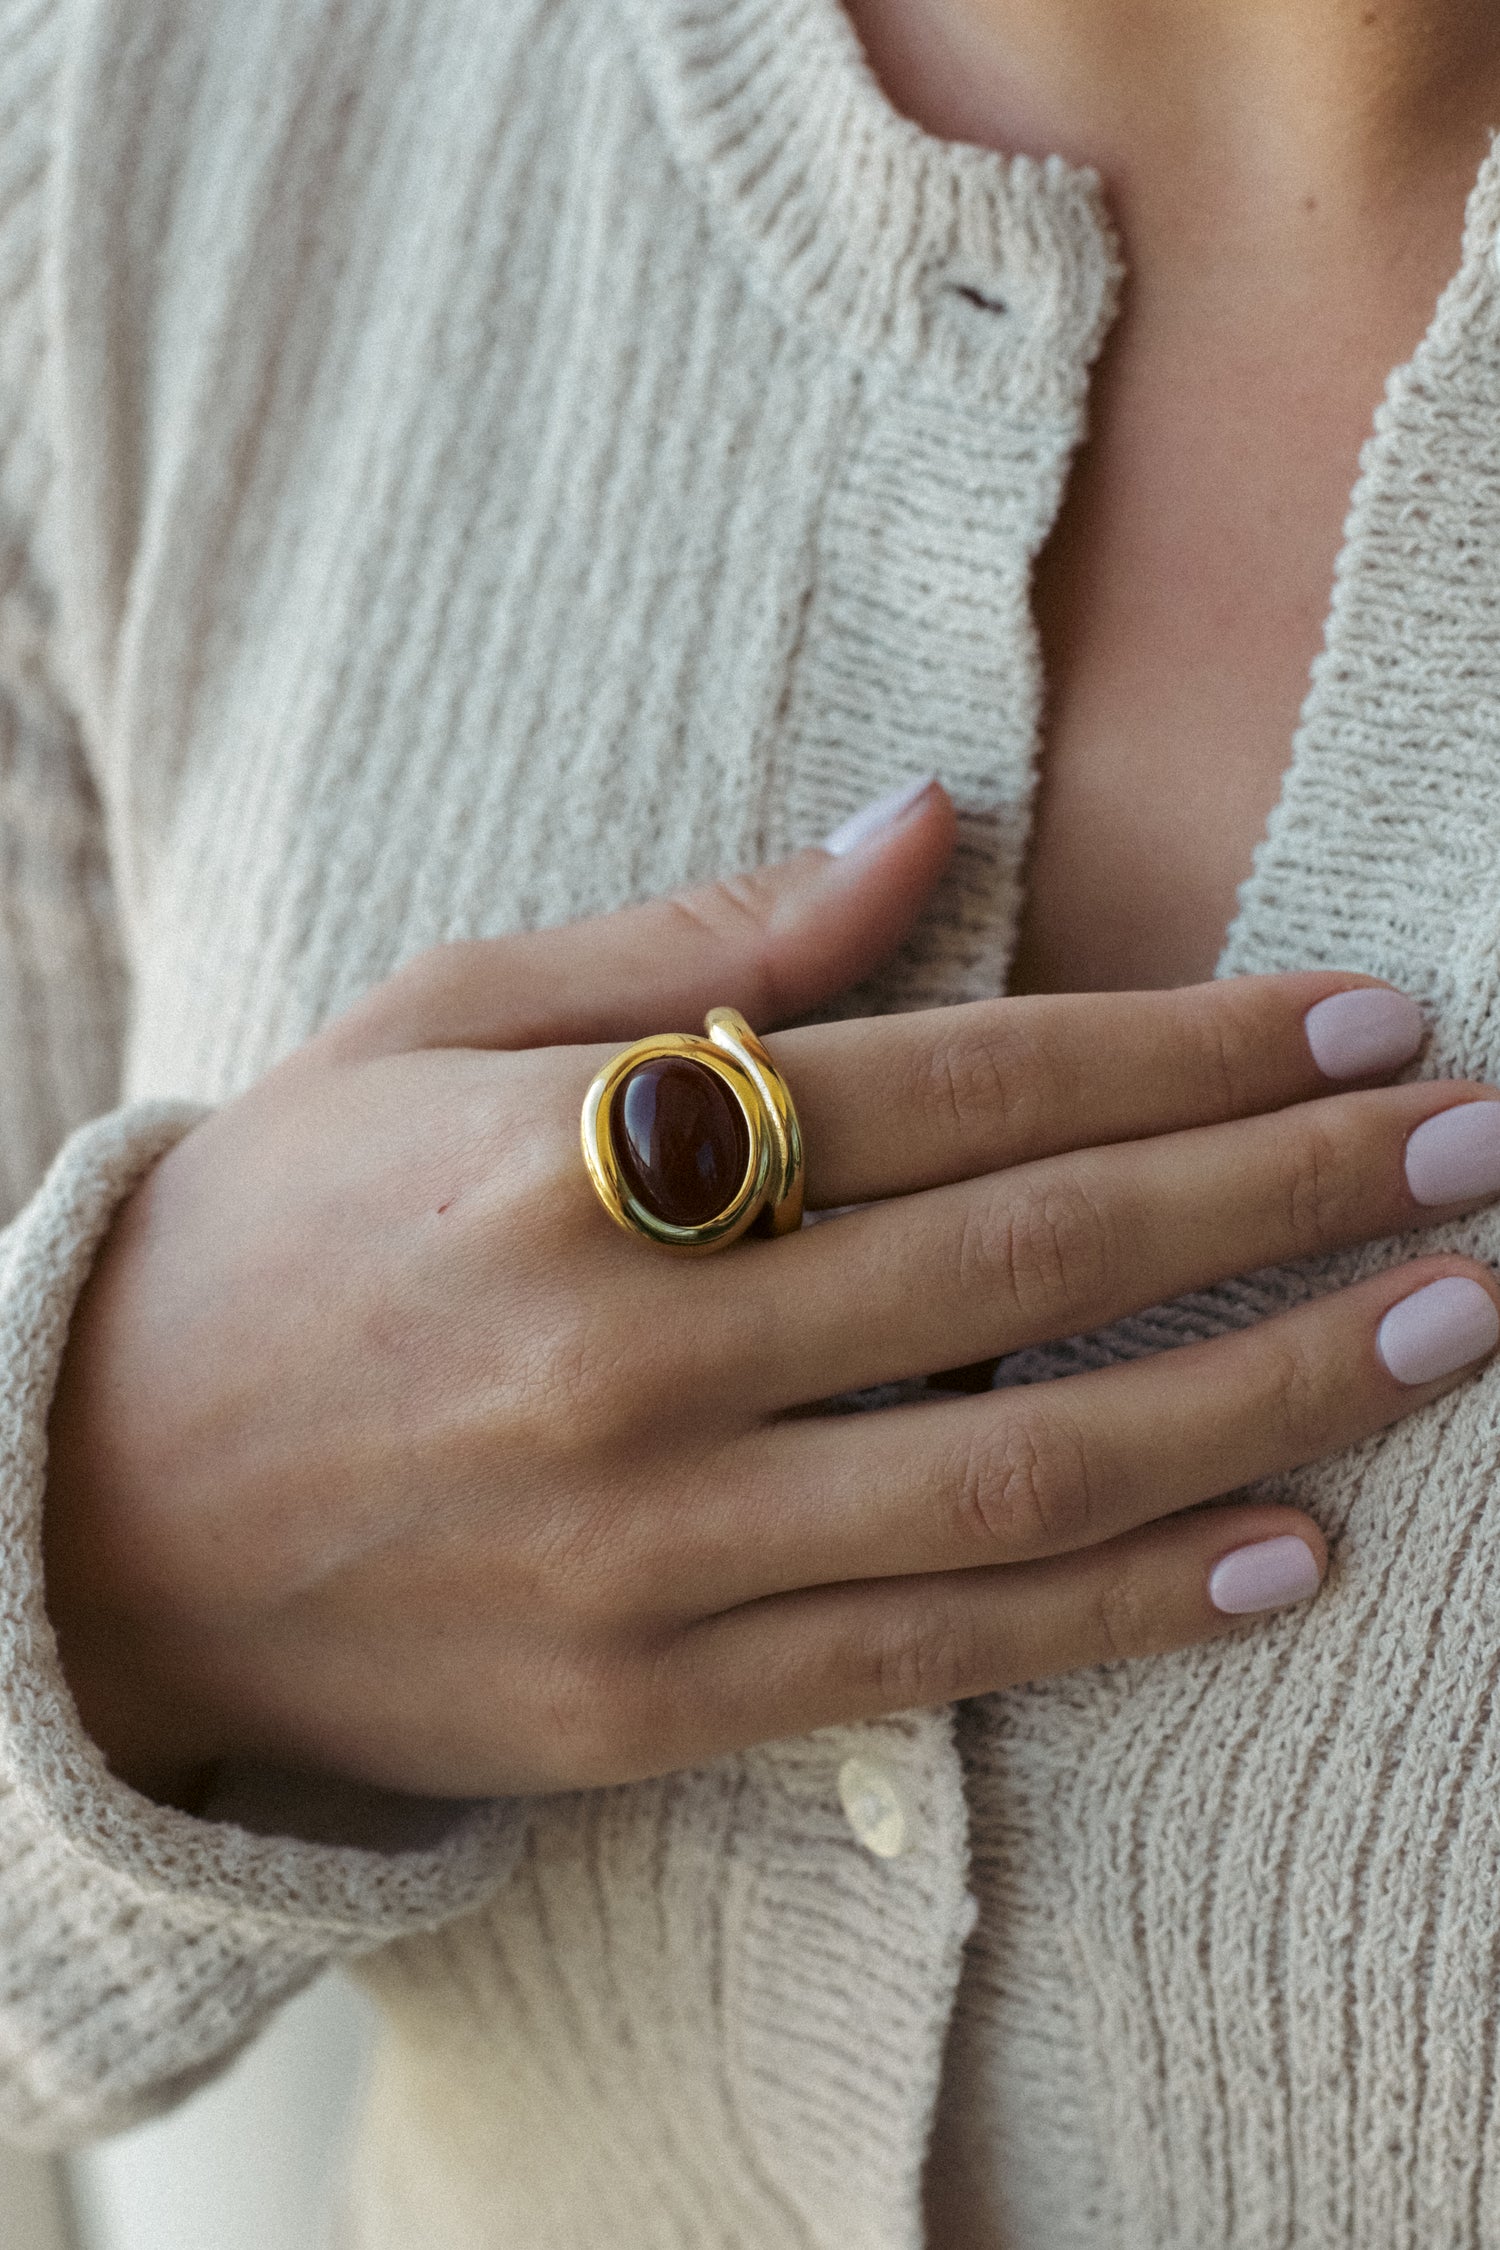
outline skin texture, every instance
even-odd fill
[[[613,1231],[588,1194],[575,1144],[580,1094],[609,1047],[729,1000],[764,1027],[833,995],[898,942],[950,849],[951,813],[939,792],[847,861],[812,853],[742,882],[575,930],[447,950],[419,961],[181,1145],[122,1214],[81,1307],[55,1409],[47,1533],[51,1609],[84,1716],[122,1773],[179,1798],[225,1753],[444,1793],[626,1780],[753,1740],[1231,1630],[1205,1596],[1212,1563],[1248,1539],[1317,1529],[1288,1510],[1194,1504],[1358,1438],[1436,1393],[1394,1386],[1372,1346],[1387,1307],[1434,1273],[1483,1272],[1451,1257],[1398,1270],[1246,1335],[1009,1397],[979,1395],[856,1421],[815,1411],[838,1389],[980,1359],[1253,1266],[1423,1224],[1402,1183],[1402,1142],[1425,1114],[1487,1090],[1434,1086],[1329,1094],[1299,1028],[1307,1005],[1358,978],[1301,977],[1137,999],[1039,999],[783,1035],[775,1048],[805,1112],[815,1204],[878,1203],[791,1241],[677,1265]],[[1387,367],[1410,348],[1455,257],[1459,206],[1480,152],[1497,34],[1476,7],[1308,10],[1290,0],[856,0],[855,19],[892,97],[933,130],[1100,163],[1137,276],[1102,374],[1094,437],[1044,565],[1038,603],[1054,693],[1021,981],[1039,990],[1178,984],[1206,971],[1284,760],[1358,442]]]
[[[1332,574],[1359,456],[1390,370],[1411,356],[1458,261],[1464,204],[1500,113],[1500,12],[1482,0],[1064,0],[851,0],[850,12],[892,102],[934,132],[1040,156],[1056,150],[1101,172],[1130,277],[1091,392],[1090,433],[1035,583],[1049,694],[1041,795],[1014,991],[1177,986],[1210,974],[1282,776],[1330,601]]]
[[[846,0],[890,100],[933,132],[1041,156],[1055,149],[1100,171],[1121,237],[1130,280],[1090,394],[1090,433],[1036,576],[1034,602],[1048,678],[1046,736],[1025,913],[1011,989],[1035,992],[1179,985],[1210,974],[1281,781],[1329,606],[1332,574],[1360,454],[1389,371],[1410,358],[1457,263],[1464,203],[1500,112],[1500,13],[1487,0],[894,0]],[[994,2234],[973,2206],[963,2144],[946,2145],[942,2117],[928,2172],[928,2232],[946,2250],[992,2250]]]
[[[951,849],[952,811],[937,788],[847,859],[812,851],[753,877],[588,925],[428,954],[182,1142],[123,1211],[80,1308],[55,1408],[47,1535],[51,1612],[85,1721],[126,1776],[182,1802],[225,1754],[439,1794],[567,1788],[659,1774],[734,1746],[1242,1629],[1208,1602],[1213,1564],[1249,1541],[1294,1533],[1323,1561],[1317,1527],[1286,1507],[1198,1504],[1363,1437],[1451,1386],[1400,1387],[1374,1351],[1383,1313],[1427,1279],[1484,1270],[1452,1256],[1402,1267],[1242,1334],[1055,1384],[849,1418],[817,1411],[829,1396],[1061,1337],[1226,1275],[1451,1217],[1414,1205],[1402,1170],[1406,1137],[1427,1117],[1492,1090],[1437,1084],[1333,1090],[1314,1064],[1302,1020],[1315,1001],[1368,980],[1319,973],[1125,997],[1033,998],[793,1031],[772,1040],[807,1127],[811,1207],[864,1206],[780,1242],[748,1241],[722,1257],[677,1261],[614,1228],[590,1193],[576,1143],[581,1095],[613,1045],[727,999],[760,1025],[804,1010],[890,948]]]

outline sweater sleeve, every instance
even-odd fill
[[[72,1309],[115,1210],[148,1168],[202,1113],[189,1103],[118,1104],[119,1059],[128,985],[113,912],[106,825],[62,676],[52,512],[57,477],[48,432],[47,243],[51,150],[66,35],[67,0],[0,0],[0,1223],[0,1442],[0,2134],[36,2146],[59,2145],[134,2121],[183,2095],[233,2056],[274,2008],[333,1958],[357,1954],[463,1911],[503,1879],[519,1839],[520,1808],[404,1805],[323,1791],[297,1805],[258,1776],[227,1787],[219,1817],[198,1819],[151,1804],[114,1778],[81,1728],[56,1657],[40,1572],[47,1419]]]

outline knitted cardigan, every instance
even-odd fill
[[[137,2119],[209,2075],[324,1963],[359,1958],[387,2021],[347,2221],[359,2250],[916,2250],[924,2151],[938,2106],[982,2092],[1004,2250],[1398,2250],[1499,2242],[1500,1378],[1482,1379],[1342,1458],[1283,1481],[1331,1533],[1335,1567],[1319,1602],[1213,1647],[760,1749],[655,1783],[520,1804],[441,1808],[436,1837],[391,1816],[381,1838],[247,1797],[198,1820],[148,1804],[108,1774],[70,1706],[43,1607],[38,1543],[47,1405],[73,1302],[116,1202],[172,1139],[421,946],[568,918],[787,851],[913,772],[939,771],[962,811],[958,861],[915,941],[860,1006],[922,1006],[999,990],[1013,937],[1040,708],[1028,570],[1055,514],[1118,273],[1091,175],[936,142],[893,114],[830,0],[0,0],[0,1179],[13,1220],[0,1239],[0,2121],[42,2146]],[[1222,959],[1225,973],[1327,964],[1390,976],[1427,1005],[1433,1073],[1500,1070],[1500,169],[1476,185],[1460,269],[1375,420],[1290,771]],[[1231,1285],[1007,1368],[1021,1381],[1222,1329],[1391,1258],[1388,1246]],[[877,1858],[840,1811],[837,1770],[855,1752],[900,1785],[908,1849]],[[1500,1221],[1481,1215],[1436,1240],[1493,1254]]]

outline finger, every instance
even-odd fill
[[[1220,980],[1178,991],[1024,997],[786,1032],[772,1040],[772,1050],[796,1096],[808,1151],[808,1195],[814,1207],[902,1194],[1073,1149],[1244,1117],[1326,1094],[1334,1084],[1391,1075],[1419,1052],[1424,1026],[1415,1002],[1375,980],[1319,973]]]
[[[756,1434],[720,1472],[713,1518],[733,1528],[692,1563],[684,1556],[684,1599],[725,1606],[813,1585],[1016,1563],[1111,1540],[1141,1525],[1348,1447],[1465,1380],[1500,1341],[1500,1284],[1474,1261],[1450,1257],[1417,1261],[1233,1334],[1096,1371],[931,1407],[787,1422]]]
[[[1238,1122],[1047,1159],[997,1175],[866,1208],[788,1239],[736,1251],[736,1317],[758,1326],[758,1350],[740,1357],[766,1411],[982,1359],[1105,1325],[1125,1314],[1263,1266],[1279,1265],[1424,1226],[1487,1199],[1500,1182],[1500,1099],[1493,1089],[1421,1084],[1339,1096]],[[1466,1140],[1476,1143],[1474,1164],[1425,1164],[1425,1151],[1462,1150]],[[1407,1178],[1407,1158],[1421,1169],[1421,1202]]]
[[[697,1030],[710,1006],[733,1005],[757,1026],[782,1020],[826,1000],[874,968],[905,937],[951,855],[956,831],[952,803],[937,782],[922,782],[870,807],[821,846],[765,867],[604,916],[543,931],[444,946],[422,955],[372,993],[324,1036],[324,1043],[361,1056],[445,1046],[511,1048],[633,1038],[664,1030]]]
[[[731,1748],[910,1709],[937,1706],[1078,1668],[1155,1655],[1243,1628],[1258,1604],[1280,1608],[1315,1591],[1326,1567],[1326,1545],[1311,1520],[1289,1509],[1237,1504],[1197,1511],[1067,1556],[1005,1567],[823,1588],[751,1604],[694,1628],[657,1664],[638,1719],[640,1741],[651,1743],[650,1766],[692,1764]],[[1210,1586],[1240,1606],[1232,1613],[1218,1608]]]

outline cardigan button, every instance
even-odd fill
[[[914,1820],[892,1770],[879,1761],[857,1756],[847,1759],[838,1770],[837,1786],[840,1802],[854,1836],[872,1855],[891,1860],[902,1855],[911,1845]]]

